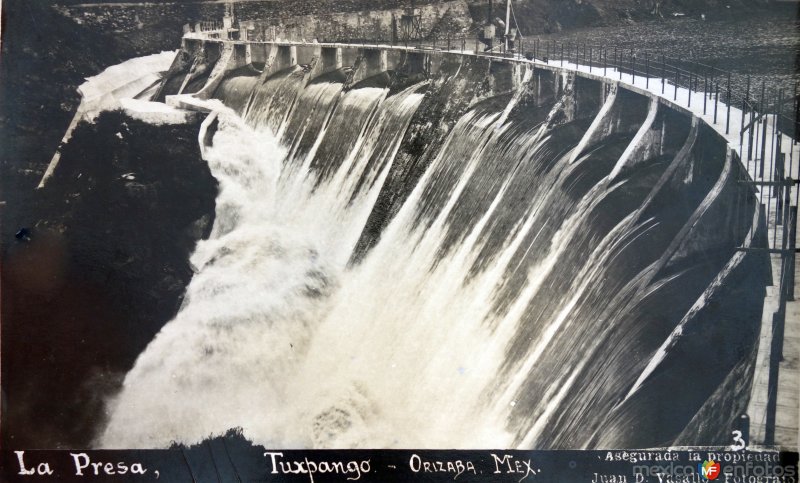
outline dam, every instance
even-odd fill
[[[256,443],[286,447],[421,447],[620,448],[728,444],[742,414],[749,414],[752,443],[769,443],[766,433],[782,426],[791,432],[791,401],[769,411],[776,377],[791,375],[794,345],[787,344],[783,376],[773,371],[772,312],[797,310],[775,290],[789,265],[777,260],[778,240],[794,240],[790,230],[778,232],[777,219],[795,230],[797,195],[789,188],[781,213],[762,188],[774,182],[746,161],[745,115],[729,109],[699,111],[709,97],[655,76],[570,61],[479,53],[464,42],[427,48],[402,45],[230,40],[204,31],[188,33],[164,78],[144,98],[207,117],[197,137],[204,157],[220,184],[213,230],[191,257],[196,271],[178,316],[164,327],[126,376],[122,392],[109,404],[109,421],[97,444],[102,447],[165,447],[173,441],[192,443],[239,426]],[[753,147],[774,160],[782,145],[788,157],[799,158],[794,143],[763,120],[761,136],[783,140]],[[797,326],[797,316],[786,317],[787,341]],[[797,167],[789,163],[785,175],[795,180]]]

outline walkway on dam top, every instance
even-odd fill
[[[186,34],[185,38],[216,42],[230,42],[236,44],[272,44],[284,46],[395,50],[423,53],[446,53],[481,57],[499,61],[512,62],[560,71],[578,72],[583,76],[611,83],[618,83],[626,88],[661,100],[670,106],[691,114],[701,119],[727,140],[731,150],[737,153],[755,185],[759,201],[766,207],[770,249],[780,249],[784,226],[775,223],[778,204],[771,195],[769,184],[775,179],[776,161],[781,153],[785,158],[784,176],[800,180],[800,144],[790,137],[775,129],[777,116],[769,115],[754,123],[755,137],[744,128],[752,119],[750,112],[743,115],[742,109],[724,104],[724,92],[698,92],[676,84],[673,80],[654,76],[658,69],[646,73],[626,70],[606,65],[582,65],[563,59],[553,60],[529,59],[517,54],[484,53],[467,47],[472,43],[459,38],[457,44],[402,45],[382,43],[334,43],[278,41],[239,41],[210,38],[203,32]],[[796,451],[799,443],[800,413],[800,301],[789,301],[786,305],[786,320],[782,363],[780,363],[775,431],[775,444]],[[771,253],[773,281],[765,302],[753,390],[748,408],[751,441],[755,444],[764,441],[768,387],[770,343],[772,339],[772,316],[779,304],[778,284],[781,271],[781,254]],[[800,186],[792,185],[789,191],[792,206],[797,206]],[[800,272],[795,264],[795,293],[800,293],[797,289]]]

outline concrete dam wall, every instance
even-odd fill
[[[110,408],[110,420],[97,445],[109,447],[149,447],[196,441],[238,426],[253,442],[282,447],[438,447],[619,448],[728,443],[732,423],[747,406],[765,285],[766,254],[736,247],[765,247],[764,221],[737,155],[717,133],[690,113],[662,99],[600,77],[521,62],[452,53],[333,46],[201,41],[187,37],[155,99],[210,113],[197,137],[219,187],[214,228],[191,257],[196,271],[180,312],[142,353]]]

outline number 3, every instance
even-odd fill
[[[742,437],[742,433],[738,430],[732,431],[733,439],[735,444],[731,446],[731,450],[736,451],[742,450],[746,448],[746,443]]]

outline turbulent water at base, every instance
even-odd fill
[[[228,104],[207,121],[199,139],[214,136],[204,155],[220,185],[213,234],[199,244],[191,260],[198,271],[188,287],[185,305],[142,354],[110,407],[110,420],[97,445],[105,447],[161,447],[175,441],[191,443],[239,426],[250,440],[273,447],[564,447],[625,446],[631,425],[652,420],[661,407],[635,403],[659,393],[647,389],[675,343],[677,327],[690,327],[704,300],[715,296],[742,258],[732,258],[733,239],[741,242],[748,230],[726,233],[715,254],[699,256],[686,227],[712,232],[721,206],[736,198],[731,162],[722,155],[697,154],[700,126],[684,129],[674,150],[633,160],[629,146],[638,143],[635,128],[582,143],[593,119],[560,117],[570,93],[535,107],[530,102],[531,71],[513,89],[476,99],[448,130],[444,142],[372,248],[362,256],[353,256],[411,124],[431,90],[427,80],[396,90],[378,87],[348,88],[337,82],[306,82],[302,70],[286,70],[262,82],[252,77],[226,79],[214,95]],[[638,122],[656,110],[643,104]],[[679,209],[664,209],[680,196]],[[684,426],[662,431],[677,436]],[[700,403],[688,403],[691,417]],[[613,93],[603,102],[613,108]]]

